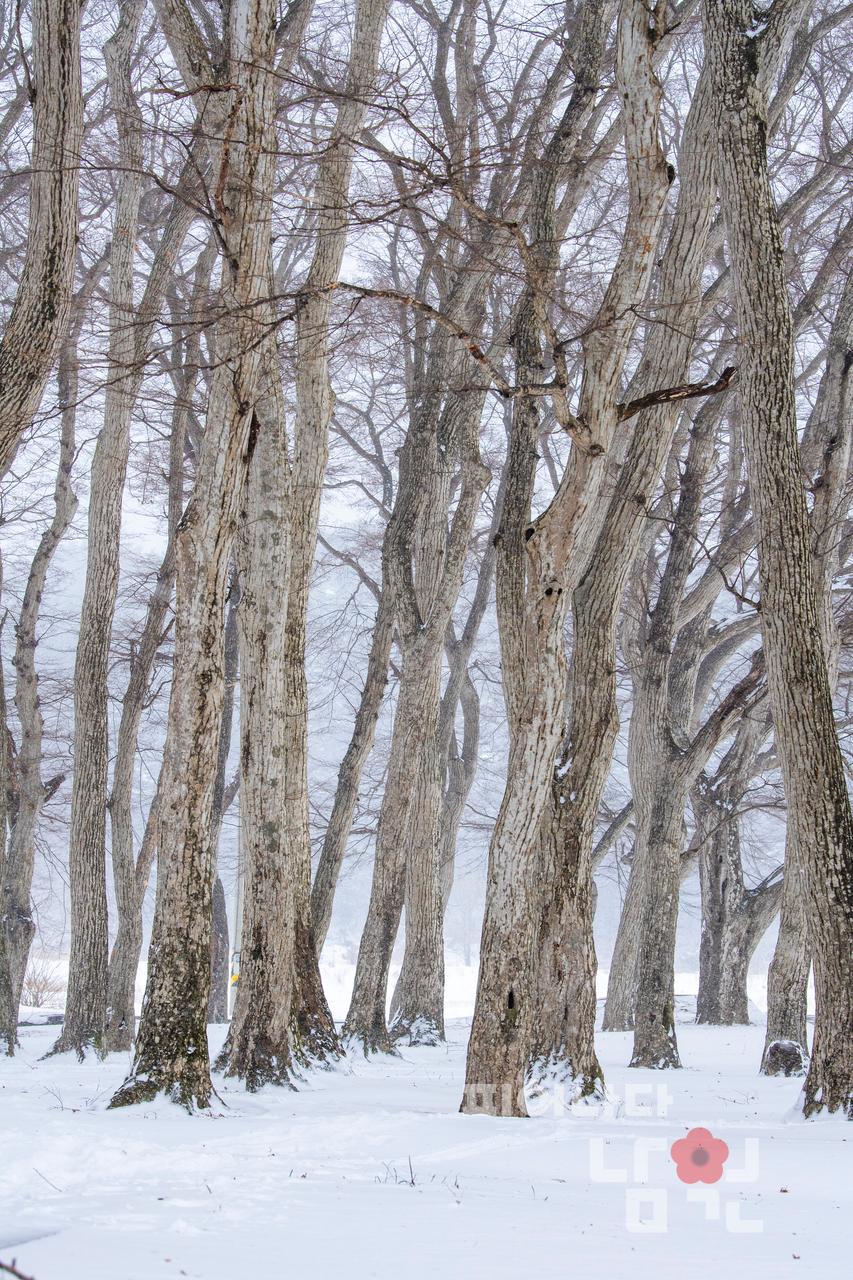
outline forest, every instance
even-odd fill
[[[452,1111],[501,1119],[536,1116],[558,1092],[567,1114],[608,1100],[607,1042],[627,1068],[682,1077],[681,955],[696,978],[689,1018],[700,1029],[755,1023],[753,975],[766,972],[766,1000],[746,1076],[781,1078],[800,1117],[853,1118],[853,468],[853,3],[802,0],[0,0],[0,1085],[26,1049],[26,1010],[55,1004],[59,1013],[38,1041],[40,1070],[110,1067],[101,1117],[167,1100],[195,1115],[278,1084],[292,1109],[319,1076],[446,1045],[451,978],[463,949],[473,975]],[[344,997],[330,971],[349,957]]]

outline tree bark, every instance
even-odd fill
[[[71,324],[61,351],[57,379],[62,409],[58,468],[54,491],[53,517],[40,539],[30,567],[21,608],[15,630],[16,642],[13,664],[16,673],[15,700],[21,736],[15,759],[15,804],[8,816],[9,835],[4,872],[0,880],[2,930],[5,936],[11,991],[11,1003],[17,1013],[31,943],[36,931],[32,915],[31,890],[35,858],[35,842],[40,814],[49,791],[42,777],[42,743],[44,727],[39,692],[36,651],[42,599],[48,572],[56,550],[67,532],[78,506],[70,478],[76,450],[75,431],[79,380],[78,343],[88,301],[103,271],[102,259],[92,266],[74,301]],[[58,777],[49,784],[52,791],[65,779]]]
[[[201,92],[220,75],[233,87],[213,96],[229,98],[230,143],[222,173],[218,207],[223,250],[223,316],[216,329],[217,362],[195,484],[176,537],[176,644],[165,757],[171,785],[160,816],[158,891],[145,1000],[130,1074],[111,1102],[112,1107],[151,1099],[161,1091],[188,1108],[208,1106],[211,1094],[206,1022],[210,983],[211,898],[213,885],[212,806],[223,697],[223,629],[228,570],[247,469],[257,440],[255,407],[259,394],[263,327],[259,310],[269,277],[276,87],[273,74],[277,9],[271,0],[236,0],[229,10],[228,63],[218,74],[212,66],[200,65],[175,43],[189,88]]]
[[[713,779],[700,778],[693,790],[692,805],[697,828],[702,909],[699,976],[696,1019],[699,1024],[731,1025],[748,1023],[747,973],[754,950],[779,908],[783,889],[781,867],[753,890],[746,887],[743,875],[740,815],[754,771],[757,751],[770,726],[765,713],[745,718]]]
[[[705,32],[717,106],[717,159],[722,202],[731,251],[733,289],[742,355],[740,385],[743,436],[757,520],[762,617],[771,701],[791,823],[806,891],[815,968],[816,1008],[815,1040],[804,1092],[804,1114],[841,1111],[853,1117],[853,820],[833,711],[831,688],[814,579],[808,514],[800,469],[793,376],[793,331],[784,270],[784,253],[769,176],[766,147],[766,86],[759,76],[757,52],[773,13],[754,29],[754,13],[747,0],[724,7],[705,6]]]
[[[785,873],[777,943],[768,973],[766,1032],[761,1064],[762,1075],[805,1076],[809,1061],[809,1047],[807,1027],[807,997],[811,958],[805,896],[791,835],[786,840]]]
[[[311,892],[311,912],[317,955],[321,951],[329,930],[336,887],[354,817],[362,771],[371,751],[386,685],[394,630],[394,617],[390,592],[386,585],[380,593],[363,688],[350,741],[340,766],[333,807],[324,835],[324,840]]]
[[[308,706],[305,653],[309,582],[317,543],[320,502],[328,450],[328,429],[335,401],[329,373],[329,343],[333,285],[337,282],[346,245],[349,214],[347,208],[353,160],[353,141],[359,134],[377,73],[380,44],[390,0],[358,0],[346,79],[332,134],[319,166],[316,190],[318,225],[314,251],[297,320],[296,404],[290,513],[293,543],[285,650],[286,684],[292,719],[286,747],[288,755],[288,822],[294,824],[296,952],[291,1032],[301,1063],[320,1062],[339,1056],[337,1036],[322,989],[311,909],[311,862],[307,780],[307,728]]]
[[[290,730],[284,652],[286,642],[288,569],[291,549],[287,519],[288,461],[282,397],[274,345],[266,367],[272,386],[257,406],[256,443],[252,455],[237,547],[242,588],[239,612],[240,644],[240,817],[245,876],[240,974],[233,1019],[218,1065],[253,1091],[267,1084],[289,1084],[292,1061],[290,1026],[294,978],[294,814],[288,806],[287,739]]]
[[[112,789],[109,801],[112,862],[118,921],[108,969],[105,1044],[107,1051],[129,1051],[135,1028],[135,986],[143,935],[142,911],[156,848],[158,795],[162,774],[149,813],[138,857],[134,857],[132,808],[134,771],[140,726],[166,624],[175,578],[175,534],[184,509],[184,465],[191,404],[201,356],[202,298],[207,294],[216,253],[212,237],[198,260],[194,280],[194,304],[189,317],[190,331],[172,419],[169,451],[168,542],[147,607],[144,623],[134,650],[117,733]]]
[[[658,35],[645,6],[623,3],[618,24],[617,74],[622,97],[630,196],[628,220],[619,257],[589,340],[579,414],[569,425],[575,436],[567,469],[553,502],[536,521],[515,526],[505,541],[506,568],[499,576],[499,610],[504,599],[501,639],[510,735],[508,781],[490,847],[488,892],[481,945],[480,976],[466,1071],[463,1111],[526,1115],[523,1087],[533,1043],[533,1021],[537,992],[534,974],[537,862],[541,824],[564,718],[566,675],[563,632],[567,603],[584,572],[601,512],[596,501],[606,474],[604,460],[616,426],[615,394],[634,328],[635,308],[647,290],[670,179],[658,139],[659,86],[654,75],[652,50]],[[582,12],[574,96],[542,162],[531,208],[531,236],[538,258],[538,270],[529,282],[514,328],[520,380],[533,383],[541,372],[541,333],[546,328],[545,297],[555,270],[555,191],[562,170],[594,102],[604,34],[602,8],[587,4]],[[522,472],[517,494],[507,494],[507,513],[514,518],[532,487],[531,457],[538,434],[537,399],[520,397],[512,422]],[[546,1053],[565,1038],[561,1024],[568,1000],[552,1002],[558,1019],[545,1033]],[[578,874],[591,876],[591,821],[588,856],[583,848]],[[594,984],[594,974],[586,970],[581,981]],[[561,921],[554,922],[559,948]],[[580,959],[590,965],[588,948]],[[596,730],[607,726],[609,711]],[[572,784],[578,794],[582,776]]]
[[[71,937],[68,989],[64,1026],[52,1052],[74,1051],[81,1060],[88,1049],[103,1051],[106,1022],[108,954],[106,870],[106,818],[109,751],[107,718],[109,653],[118,582],[122,500],[129,452],[131,414],[141,370],[127,383],[127,371],[133,364],[136,343],[131,318],[134,312],[133,269],[142,181],[142,118],[131,86],[131,68],[143,6],[142,0],[123,0],[115,33],[104,46],[111,100],[118,128],[120,174],[110,258],[110,359],[103,425],[93,457],[89,504],[86,582],[77,641],[74,680],[75,744],[69,846],[70,915]]]
[[[78,196],[83,117],[80,58],[80,31],[83,0],[33,0],[31,7],[33,133],[27,245],[23,271],[9,318],[0,341],[0,478],[7,472],[22,437],[38,408],[58,348],[66,331],[73,286],[78,224]]]

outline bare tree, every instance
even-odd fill
[[[80,32],[83,0],[33,0],[31,11],[32,35],[31,68],[28,72],[28,92],[33,105],[33,131],[28,233],[25,261],[15,300],[0,342],[0,476],[4,475],[39,405],[59,346],[66,330],[74,277],[77,229],[80,153],[83,129],[83,106],[80,63]]]
[[[742,356],[740,386],[743,435],[758,526],[763,628],[771,702],[791,824],[806,888],[815,970],[817,1012],[813,1053],[804,1091],[804,1113],[841,1110],[853,1115],[853,820],[833,712],[832,695],[812,568],[808,513],[799,465],[793,375],[793,337],[780,230],[769,179],[766,149],[766,79],[762,78],[756,47],[771,38],[780,10],[775,6],[757,22],[747,0],[725,7],[705,6],[705,25],[709,63],[717,104],[717,164],[732,260],[732,278]]]
[[[217,360],[194,488],[176,535],[176,621],[175,662],[165,754],[169,801],[159,812],[159,861],[158,892],[145,1001],[130,1075],[113,1099],[112,1106],[136,1102],[164,1092],[187,1107],[208,1105],[211,1092],[206,1027],[210,982],[211,897],[213,884],[211,813],[222,710],[224,613],[228,570],[248,462],[258,438],[252,432],[260,390],[262,322],[257,309],[268,288],[274,148],[276,7],[271,3],[232,3],[228,16],[226,64],[217,71],[188,12],[162,0],[162,21],[188,89],[206,99],[229,100],[229,145],[216,196],[222,252],[223,315],[216,327]]]

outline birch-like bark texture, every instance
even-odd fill
[[[799,460],[793,374],[793,331],[784,270],[784,253],[768,170],[766,147],[766,87],[759,78],[757,51],[764,37],[765,23],[755,23],[751,4],[738,0],[724,9],[706,4],[704,14],[709,63],[717,102],[717,165],[732,262],[732,281],[741,351],[740,394],[743,436],[757,521],[763,631],[772,708],[789,813],[806,892],[815,968],[816,1018],[813,1052],[804,1090],[804,1114],[840,1111],[853,1117],[853,820],[833,712],[832,693],[812,570],[809,522]]]
[[[73,285],[78,224],[78,197],[83,118],[80,53],[80,27],[84,0],[33,0],[31,5],[33,130],[27,247],[22,276],[0,344],[0,477],[4,476],[38,407],[59,346],[66,331]]]
[[[259,305],[266,292],[269,278],[276,88],[273,74],[277,9],[272,0],[237,0],[229,9],[227,75],[231,131],[217,199],[223,250],[222,285],[225,313],[216,330],[217,367],[215,371],[195,485],[176,537],[176,626],[175,659],[165,758],[177,762],[160,816],[158,893],[143,1010],[130,1074],[111,1102],[112,1107],[149,1099],[162,1092],[188,1108],[208,1106],[211,1094],[206,1022],[210,983],[210,946],[213,858],[211,825],[215,772],[222,711],[224,612],[228,570],[247,469],[257,438],[253,431],[261,370]],[[186,42],[177,46],[190,87],[201,91],[207,73],[215,83],[214,68],[197,65]]]

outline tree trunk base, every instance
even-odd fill
[[[805,1076],[808,1064],[809,1056],[804,1046],[794,1040],[783,1039],[773,1041],[766,1046],[760,1069],[761,1074],[772,1076]]]
[[[113,1018],[108,1010],[108,1018],[104,1041],[104,1053],[121,1052],[129,1052],[132,1048],[135,1029],[135,1014],[129,1022],[125,1015]]]
[[[392,1024],[389,1034],[391,1039],[397,1044],[403,1042],[411,1047],[420,1046],[435,1046],[445,1042],[446,1038],[442,1021],[422,1015],[409,1020],[398,1016]]]
[[[386,1027],[363,1027],[356,1023],[352,1025],[348,1023],[344,1027],[341,1037],[341,1043],[344,1053],[349,1056],[368,1058],[377,1055],[399,1057],[400,1055]]]
[[[78,1061],[82,1063],[90,1054],[102,1060],[106,1055],[107,1051],[103,1034],[67,1032],[63,1031],[49,1051],[43,1055],[43,1060],[66,1053],[74,1053]]]
[[[283,1047],[275,1044],[267,1038],[252,1039],[229,1050],[227,1042],[214,1064],[214,1070],[223,1072],[226,1078],[237,1078],[243,1082],[248,1092],[255,1093],[267,1086],[283,1087],[295,1091],[296,1087],[291,1077],[292,1059],[289,1044]]]
[[[655,1037],[644,1044],[636,1044],[628,1067],[656,1070],[681,1069],[681,1064],[674,1032],[662,1037]]]
[[[851,1080],[850,1046],[848,1044],[846,1059],[844,1053],[834,1056],[826,1055],[822,1058],[819,1047],[815,1047],[804,1086],[803,1114],[807,1118],[818,1115],[839,1113],[845,1118],[853,1122],[853,1090]]]
[[[204,1063],[185,1064],[170,1071],[157,1071],[147,1075],[136,1073],[128,1077],[108,1104],[108,1110],[147,1102],[152,1102],[161,1094],[168,1100],[183,1107],[190,1113],[208,1109],[212,1097],[218,1097],[211,1084],[208,1064],[206,1058]]]
[[[537,1057],[531,1064],[527,1075],[526,1090],[529,1112],[538,1115],[551,1114],[556,1115],[569,1114],[575,1105],[601,1103],[606,1100],[605,1084],[602,1070],[597,1060],[584,1066],[574,1064],[569,1056],[556,1052]]]

